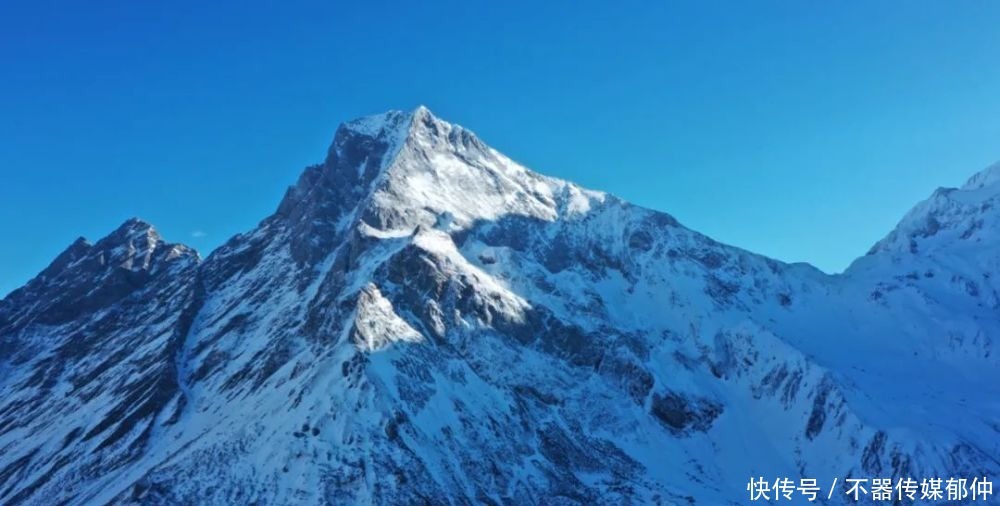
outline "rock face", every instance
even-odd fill
[[[0,303],[0,504],[745,504],[749,476],[800,478],[997,476],[1000,472],[1000,364],[996,341],[1000,333],[999,179],[990,168],[961,189],[939,190],[843,275],[828,276],[807,265],[790,265],[721,244],[682,226],[672,217],[526,170],[461,128],[420,109],[358,119],[340,126],[324,163],[308,168],[278,206],[256,229],[232,238],[203,261],[188,247],[166,243],[149,225],[133,219],[95,245],[79,239],[37,277]]]

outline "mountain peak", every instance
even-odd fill
[[[357,118],[343,123],[338,127],[324,163],[328,170],[355,170],[362,179],[372,180],[376,175],[389,167],[405,145],[422,141],[427,144],[439,144],[436,140],[448,135],[453,131],[466,132],[466,137],[473,136],[463,128],[438,119],[426,106],[421,105],[410,111],[390,110],[386,112]]]
[[[361,117],[342,123],[338,131],[338,135],[341,130],[346,130],[354,133],[371,137],[377,137],[381,134],[388,131],[395,132],[409,124],[413,114],[397,110],[390,110],[383,113],[365,116]]]
[[[446,215],[450,229],[462,229],[480,220],[496,220],[506,216],[517,216],[550,221],[555,219],[566,210],[588,209],[594,201],[604,201],[604,193],[585,191],[568,182],[538,174],[522,166],[480,140],[473,132],[461,126],[437,118],[425,107],[421,106],[406,115],[406,130],[395,137],[387,137],[388,147],[378,174],[373,180],[362,217],[370,225],[382,230],[409,231],[420,225],[436,227]]]
[[[342,123],[338,129],[338,133],[342,130],[374,138],[390,136],[394,137],[405,136],[412,132],[413,128],[439,121],[425,105],[420,105],[411,111],[391,110],[381,113],[361,117]]]
[[[106,236],[93,243],[80,236],[43,270],[24,286],[12,292],[5,300],[28,309],[18,318],[23,324],[33,319],[50,324],[58,324],[88,312],[93,312],[127,296],[140,289],[154,277],[168,280],[182,272],[192,272],[199,262],[197,252],[187,246],[165,242],[152,225],[138,218],[130,218]]]
[[[273,218],[291,233],[293,256],[299,261],[315,260],[336,243],[336,239],[350,224],[368,218],[370,223],[384,225],[382,218],[386,215],[380,205],[373,203],[375,195],[403,184],[411,178],[398,172],[405,170],[403,160],[421,158],[426,162],[432,158],[431,151],[444,151],[450,134],[466,131],[438,119],[423,105],[409,112],[393,110],[344,122],[338,128],[323,163],[309,167],[304,171],[295,185],[288,189]],[[418,199],[406,199],[394,206],[393,214],[405,214],[399,206],[417,203]],[[471,146],[471,132],[458,136]],[[477,139],[474,144],[481,146]]]
[[[991,242],[996,240],[993,232],[1000,222],[1000,213],[995,212],[1000,202],[1000,161],[974,174],[960,188],[938,188],[928,198],[914,206],[888,235],[873,246],[866,256],[870,256],[883,252],[910,254],[920,253],[924,257],[935,251],[963,249],[967,247],[982,248],[984,241]]]
[[[565,181],[540,175],[527,169],[487,145],[468,129],[437,118],[427,107],[420,106],[410,112],[390,111],[345,122],[338,129],[324,163],[308,168],[285,196],[276,215],[294,228],[294,236],[308,238],[308,248],[313,249],[345,227],[361,222],[381,231],[407,233],[419,226],[434,227],[446,220],[450,230],[463,229],[478,221],[515,216],[551,221],[562,215],[582,212],[606,198],[603,193],[584,190]]]
[[[961,189],[966,190],[970,190],[981,189],[987,186],[991,186],[1000,181],[1000,160],[970,177]]]
[[[157,243],[162,242],[162,238],[152,225],[136,216],[128,219],[111,232],[93,244],[83,236],[79,237],[57,256],[41,274],[42,278],[55,276],[73,264],[95,251],[105,251],[112,252],[118,249],[133,249],[140,248],[144,250],[153,248]]]
[[[137,217],[131,217],[124,222],[102,241],[108,240],[118,242],[133,241],[156,242],[163,239],[153,225]]]

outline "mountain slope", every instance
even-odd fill
[[[133,220],[96,245],[76,242],[36,279],[0,303],[0,501],[13,504],[393,504],[397,503],[514,504],[741,504],[749,477],[874,477],[995,476],[1000,468],[1000,376],[995,349],[997,322],[995,177],[979,175],[965,187],[921,205],[844,275],[830,277],[806,265],[789,265],[715,242],[666,215],[527,170],[461,128],[420,109],[362,118],[340,126],[324,163],[307,168],[271,216],[200,261],[189,248],[164,243],[149,226]]]

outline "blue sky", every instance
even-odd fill
[[[829,272],[839,271],[891,229],[904,212],[938,186],[953,186],[1000,157],[1000,1],[818,2],[252,2],[61,2],[6,0],[0,8],[0,295],[24,283],[80,234],[96,240],[133,215],[152,221],[168,240],[189,243],[205,254],[233,234],[250,228],[269,213],[305,165],[320,161],[338,123],[355,116],[425,104],[442,118],[468,126],[489,143],[532,169],[616,194],[641,205],[670,212],[687,225],[720,240],[787,261],[808,261]]]

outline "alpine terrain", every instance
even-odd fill
[[[841,490],[826,499],[833,478],[994,478],[1000,470],[1000,164],[973,176],[964,187],[938,190],[843,274],[827,275],[806,264],[787,264],[714,241],[661,213],[530,171],[488,146],[467,129],[437,119],[424,107],[348,121],[339,128],[323,163],[307,168],[271,216],[203,258],[189,247],[167,241],[149,224],[134,218],[97,242],[78,239],[32,280],[0,301],[0,505],[630,504],[697,505],[747,504],[750,478],[817,478],[822,488],[818,504],[857,504]]]

